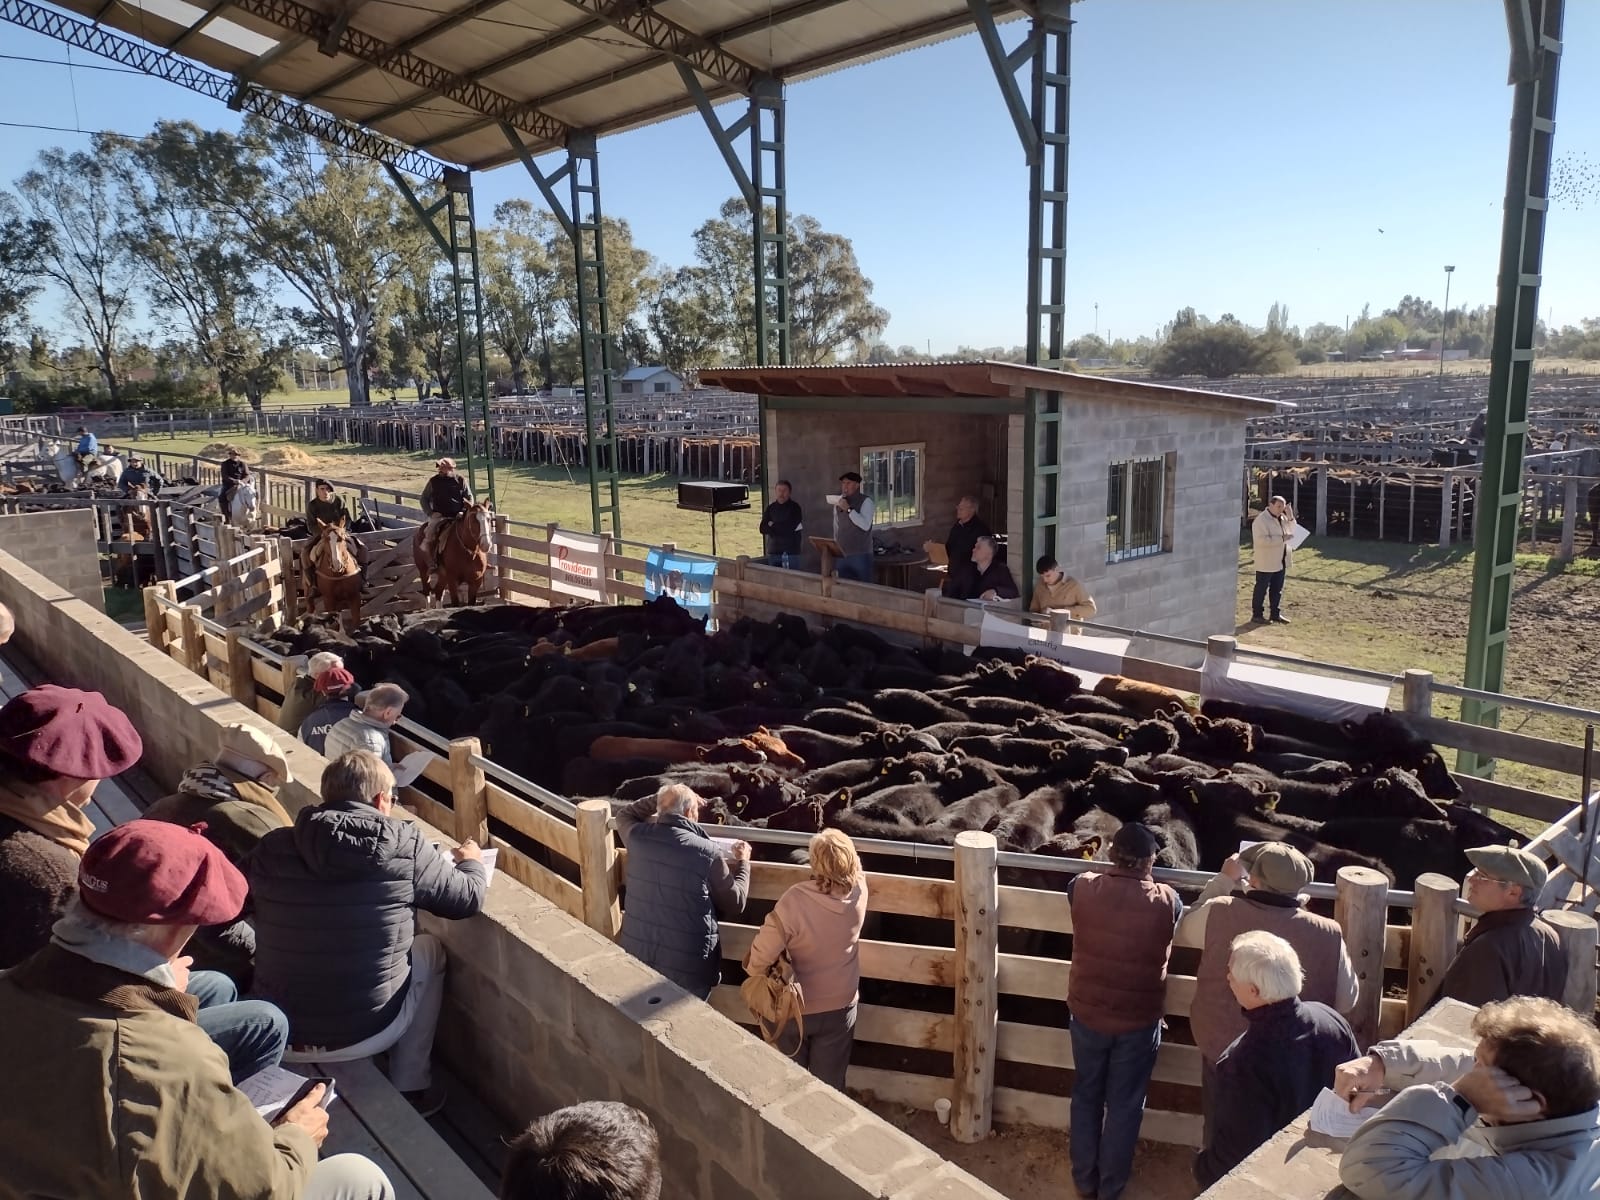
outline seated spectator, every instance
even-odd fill
[[[829,829],[814,835],[808,846],[810,878],[787,889],[765,919],[748,952],[744,970],[753,976],[765,973],[786,949],[803,995],[803,1033],[796,1051],[796,1031],[790,1027],[778,1047],[827,1084],[843,1091],[852,1047],[859,995],[859,940],[868,904],[868,890],[855,845],[842,831]]]
[[[448,919],[465,919],[482,910],[488,881],[478,846],[469,840],[447,854],[432,846],[415,823],[393,818],[395,776],[377,756],[359,749],[336,758],[322,774],[322,804],[299,811],[293,828],[273,831],[262,839],[248,866],[257,932],[255,992],[279,1005],[288,1016],[293,1061],[343,1062],[388,1051],[390,1080],[425,1117],[443,1107],[443,1091],[431,1088],[431,1050],[443,995],[445,952],[437,937],[415,932],[417,909]]]
[[[342,666],[336,666],[316,676],[315,693],[318,703],[299,725],[299,738],[311,748],[326,756],[328,734],[335,725],[358,712],[354,697],[357,691],[356,681],[349,671]]]
[[[203,837],[175,825],[137,819],[105,834],[83,857],[80,894],[53,943],[0,977],[0,1086],[15,1101],[0,1108],[0,1141],[5,1167],[0,1189],[6,1196],[117,1200],[133,1197],[258,1197],[264,1200],[394,1200],[393,1188],[374,1163],[353,1154],[316,1161],[329,1124],[319,1088],[270,1126],[230,1081],[226,1058],[196,1025],[196,1001],[183,991],[188,969],[183,950],[195,927],[228,921],[238,912],[246,890],[244,878]]]
[[[1526,850],[1502,846],[1485,846],[1464,852],[1473,865],[1464,882],[1465,900],[1481,914],[1445,972],[1438,995],[1478,1006],[1516,996],[1540,996],[1559,1001],[1565,992],[1567,965],[1556,931],[1537,916],[1536,904],[1549,875],[1544,862]]]
[[[95,828],[85,811],[100,781],[122,773],[138,761],[144,745],[126,715],[108,703],[100,693],[43,684],[16,697],[0,708],[0,915],[0,969],[11,968],[48,942],[51,930],[75,892],[80,859],[88,847]]]
[[[1352,1029],[1342,1016],[1325,1004],[1298,999],[1304,976],[1293,947],[1281,937],[1255,930],[1232,939],[1227,982],[1249,1025],[1223,1052],[1216,1066],[1218,1101],[1211,1134],[1194,1161],[1194,1177],[1207,1189],[1311,1105],[1320,1091],[1333,1083],[1336,1069],[1358,1048]]]
[[[976,539],[970,556],[971,568],[957,598],[970,600],[993,601],[1020,598],[1020,592],[1006,564],[997,558],[997,544],[992,536],[982,535]]]
[[[304,672],[296,675],[280,709],[277,721],[278,727],[297,735],[308,715],[323,701],[314,687],[318,678],[335,667],[343,668],[344,664],[340,655],[325,651],[319,651],[308,658]]]
[[[721,978],[721,950],[718,913],[731,918],[742,914],[748,896],[750,843],[738,840],[727,858],[697,822],[703,798],[685,785],[671,784],[615,813],[617,831],[628,851],[625,869],[629,903],[623,914],[620,946],[692,994],[706,1000]]]
[[[658,1200],[661,1190],[658,1136],[647,1116],[638,1110],[620,1102],[587,1101],[559,1109],[535,1121],[511,1143],[499,1200]]]
[[[1340,1162],[1342,1185],[1363,1200],[1511,1200],[1576,1200],[1593,1195],[1600,1183],[1600,1036],[1592,1021],[1549,999],[1520,996],[1483,1006],[1471,1026],[1479,1038],[1475,1054],[1455,1053],[1426,1040],[1379,1042],[1369,1055],[1340,1066],[1332,1088],[1356,1110],[1384,1099],[1379,1089],[1403,1089],[1354,1134]]]
[[[972,553],[977,539],[982,536],[992,536],[992,531],[977,515],[978,503],[972,496],[962,496],[956,507],[956,519],[944,544],[947,567],[947,574],[942,587],[943,594],[953,598],[970,598],[977,573],[973,567]],[[924,543],[924,549],[931,554],[935,542]]]
[[[357,711],[333,725],[327,733],[323,753],[327,759],[335,759],[353,750],[363,750],[373,754],[386,764],[393,766],[390,732],[392,726],[398,721],[409,698],[403,689],[392,683],[381,683],[356,697]]]
[[[292,825],[290,816],[277,799],[278,788],[292,779],[286,756],[266,735],[252,726],[236,723],[223,727],[215,759],[193,766],[182,775],[177,793],[159,799],[147,808],[143,816],[188,827],[200,826],[205,837],[224,852],[232,864],[241,866],[267,831]],[[190,944],[198,965],[224,973],[246,992],[251,988],[255,942],[249,899],[241,916],[227,925],[199,930]]]
[[[1037,560],[1036,569],[1039,579],[1030,600],[1030,611],[1037,614],[1064,609],[1075,620],[1089,620],[1097,612],[1096,603],[1083,584],[1065,575],[1054,556],[1044,555]]]

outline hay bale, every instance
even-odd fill
[[[286,446],[270,449],[260,456],[259,462],[264,466],[294,469],[316,467],[318,459],[295,446]]]
[[[241,459],[247,462],[257,462],[261,457],[256,451],[242,447],[232,447],[230,443],[218,441],[210,443],[201,450],[201,457],[225,458],[230,449],[236,449]]]

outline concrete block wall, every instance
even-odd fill
[[[1003,1200],[1000,1195],[834,1090],[588,928],[505,875],[496,875],[485,913],[467,921],[422,920],[450,950],[446,1008],[437,1040],[448,1062],[475,1085],[478,1096],[515,1125],[579,1099],[622,1098],[648,1112],[662,1139],[666,1195],[728,1200]],[[143,767],[162,786],[173,787],[184,769],[213,755],[222,723],[253,722],[284,748],[296,779],[278,793],[291,812],[316,801],[324,759],[1,549],[0,598],[17,616],[16,644],[54,681],[97,690],[131,714],[146,738]]]
[[[1245,424],[1239,414],[1176,403],[1073,397],[1069,391],[1065,406],[1060,483],[1058,556],[1068,573],[1083,581],[1096,599],[1099,619],[1109,624],[1195,638],[1232,630],[1235,625],[1240,486]],[[1174,466],[1167,493],[1165,531],[1171,549],[1160,554],[1114,563],[1106,562],[1107,485],[1110,464],[1127,458],[1174,454]]]
[[[1005,503],[1006,457],[1006,420],[1005,416],[918,411],[852,411],[849,400],[841,400],[838,411],[773,410],[768,413],[771,479],[788,478],[805,515],[806,536],[831,536],[832,522],[824,497],[837,492],[840,473],[858,468],[862,447],[924,443],[922,522],[914,526],[876,527],[876,539],[918,548],[927,540],[943,541],[955,519],[955,505],[964,493],[978,497],[982,518],[997,532],[1008,531]],[[983,502],[986,483],[996,499]]]
[[[76,509],[59,509],[0,515],[0,548],[39,572],[76,598],[103,611],[104,600],[94,512],[88,508]]]

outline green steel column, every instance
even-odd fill
[[[754,255],[756,359],[757,366],[786,365],[790,362],[790,323],[789,256],[786,187],[786,108],[782,82],[768,77],[757,80],[750,102],[750,179],[755,201],[751,207]],[[771,487],[768,467],[767,402],[763,395],[758,398],[758,430],[761,485],[765,496]],[[772,229],[767,228],[767,211],[773,214]]]
[[[1474,516],[1474,568],[1465,675],[1466,687],[1494,693],[1503,689],[1513,583],[1518,514],[1521,502],[1527,417],[1548,199],[1564,0],[1505,0],[1510,38],[1514,95],[1485,439]],[[1499,705],[1465,699],[1462,720],[1489,726],[1498,725]],[[1458,758],[1458,771],[1486,776],[1493,772],[1493,759],[1463,751]]]
[[[448,207],[449,255],[457,320],[457,358],[461,392],[469,484],[476,498],[495,500],[494,441],[484,342],[481,276],[470,173],[463,171],[446,171]],[[483,485],[480,489],[478,466],[480,458],[483,466]]]
[[[568,141],[571,230],[575,248],[579,338],[585,394],[584,412],[588,445],[587,457],[591,494],[593,532],[622,536],[614,398],[613,349],[609,325],[608,295],[596,141],[592,134],[574,135]],[[610,526],[607,530],[604,520],[609,514]]]

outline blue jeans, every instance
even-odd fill
[[[873,556],[870,552],[843,556],[837,563],[836,574],[839,579],[853,580],[869,583],[873,581]]]
[[[227,976],[215,971],[192,971],[186,991],[200,1002],[197,1024],[227,1056],[232,1080],[236,1084],[266,1068],[279,1065],[288,1043],[288,1024],[286,1016],[274,1004],[259,1000],[239,1000],[237,988]]]
[[[801,555],[797,552],[781,552],[761,556],[757,561],[765,565],[789,569],[798,569]]]
[[[1161,1038],[1161,1023],[1130,1033],[1109,1036],[1097,1033],[1075,1018],[1069,1023],[1075,1070],[1070,1112],[1070,1161],[1074,1183],[1081,1194],[1105,1200],[1117,1200],[1129,1181],[1149,1083]]]

